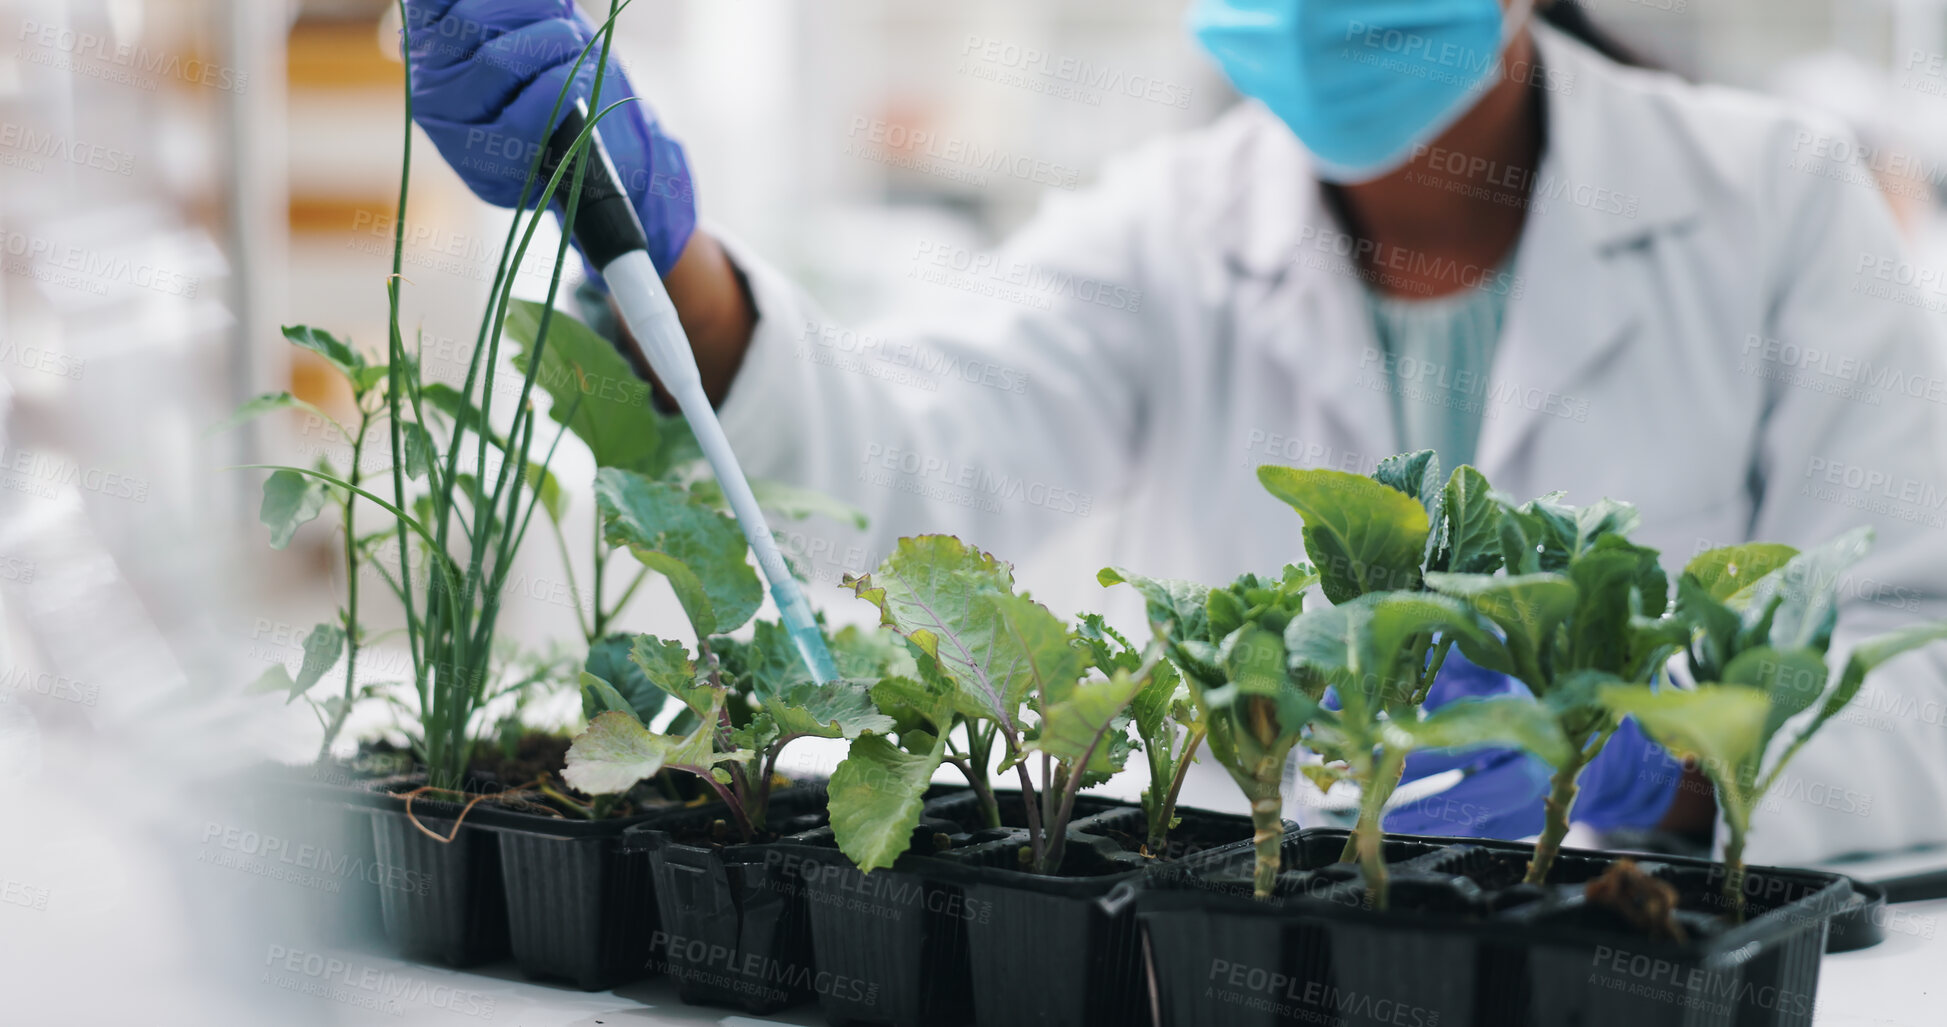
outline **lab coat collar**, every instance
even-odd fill
[[[1545,77],[1549,138],[1517,258],[1506,325],[1493,370],[1477,463],[1490,478],[1516,460],[1531,432],[1563,409],[1587,374],[1633,336],[1640,326],[1640,280],[1628,274],[1613,274],[1615,261],[1642,249],[1660,233],[1689,226],[1705,209],[1699,175],[1681,173],[1688,163],[1641,94],[1664,87],[1652,73],[1619,68],[1551,27],[1537,23],[1533,32]],[[1332,407],[1331,419],[1371,439],[1392,439],[1391,417],[1370,391],[1337,387],[1353,379],[1376,340],[1363,310],[1355,264],[1330,242],[1340,230],[1298,139],[1267,110],[1255,104],[1235,116],[1261,121],[1234,167],[1247,179],[1215,222],[1227,227],[1226,260],[1232,271],[1294,289],[1292,308],[1310,330],[1282,333],[1279,356],[1301,375],[1326,384],[1313,398]]]

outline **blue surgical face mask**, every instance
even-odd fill
[[[1259,100],[1291,127],[1315,158],[1321,179],[1350,183],[1379,178],[1410,160],[1415,147],[1436,137],[1469,110],[1499,79],[1502,50],[1525,23],[1534,0],[1517,0],[1505,15],[1498,0],[1197,0],[1187,16],[1190,29],[1240,92]]]

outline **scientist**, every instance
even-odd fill
[[[1275,462],[1365,470],[1392,452],[1433,447],[1448,467],[1468,461],[1517,498],[1560,488],[1575,503],[1626,497],[1642,508],[1642,538],[1677,568],[1698,550],[1755,538],[1808,546],[1863,523],[1878,529],[1876,550],[1843,585],[1848,631],[1870,633],[1947,610],[1947,494],[1935,431],[1947,386],[1925,311],[1947,303],[1947,280],[1907,262],[1884,201],[1835,162],[1843,131],[1747,95],[1622,66],[1550,24],[1576,12],[1519,0],[1196,0],[1190,27],[1247,101],[1204,130],[1155,142],[1107,167],[1093,187],[1055,196],[997,257],[1020,301],[943,305],[925,322],[880,332],[943,366],[1002,370],[928,390],[819,357],[819,346],[848,337],[764,261],[697,223],[686,158],[644,105],[629,105],[603,128],[744,466],[848,498],[871,514],[881,547],[894,533],[949,531],[1016,560],[1094,509],[1116,506],[1119,558],[1149,574],[1216,581],[1302,556],[1292,512],[1260,489],[1253,468]],[[1861,702],[1802,752],[1752,838],[1753,862],[1794,862],[1947,841],[1947,687],[1937,652],[1889,664]],[[513,204],[557,92],[591,30],[567,0],[408,0],[417,119],[445,157],[488,202]],[[1450,793],[1393,813],[1389,828],[1516,835],[1539,828],[1539,778],[1526,760],[1479,754],[1447,760],[1479,771]],[[1591,770],[1577,816],[1599,827],[1650,826],[1670,815],[1681,774],[1632,731]],[[1441,683],[1446,695],[1495,690],[1506,683],[1463,667]],[[629,88],[611,72],[603,103]]]

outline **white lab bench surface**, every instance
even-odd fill
[[[710,1024],[731,1027],[764,1024],[818,1025],[824,1023],[817,1005],[809,1003],[770,1017],[755,1017],[731,1010],[683,1005],[669,981],[655,978],[599,993],[524,980],[510,962],[475,971],[453,971],[366,955],[349,957],[386,971],[423,980],[430,986],[412,991],[423,998],[382,1011],[356,1008],[320,994],[309,1012],[332,1024],[489,1024],[522,1027],[655,1027]],[[1947,1018],[1947,900],[1892,905],[1885,942],[1865,950],[1827,956],[1822,966],[1814,1027],[1942,1027]],[[471,993],[462,1004],[451,999],[456,992]]]

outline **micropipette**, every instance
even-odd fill
[[[809,605],[778,548],[762,512],[706,394],[694,355],[673,303],[648,254],[646,234],[628,195],[619,187],[617,175],[597,132],[591,135],[586,152],[597,158],[587,162],[573,233],[589,263],[605,278],[640,359],[631,362],[651,369],[684,415],[757,559],[783,623],[815,680],[822,684],[837,680],[837,672]],[[546,169],[551,172],[569,153],[588,125],[587,104],[580,102],[550,139]],[[557,192],[564,195],[575,171],[571,166]],[[615,340],[618,348],[629,346],[629,340]]]

